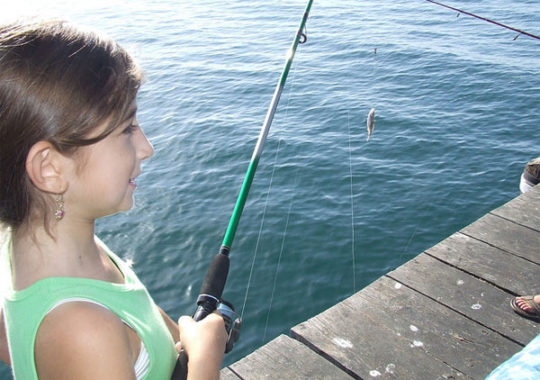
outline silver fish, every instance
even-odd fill
[[[367,117],[367,123],[366,121],[367,127],[368,135],[366,141],[369,141],[369,139],[373,131],[374,127],[375,110],[373,107],[369,112],[368,116]]]

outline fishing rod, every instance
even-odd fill
[[[540,40],[540,36],[535,35],[519,29],[506,25],[496,21],[491,20],[487,18],[465,11],[433,0],[425,0],[436,5],[449,9],[456,11],[460,14],[464,14],[487,22],[519,33],[514,39],[514,40],[518,38],[521,34]]]
[[[221,298],[229,271],[229,255],[236,232],[247,198],[278,104],[298,45],[307,42],[307,35],[306,24],[313,0],[308,0],[302,19],[291,46],[288,51],[284,68],[277,84],[256,144],[226,232],[219,252],[212,260],[203,281],[197,301],[197,309],[192,318],[196,321],[200,321],[217,309],[221,312],[229,335],[225,352],[229,352],[238,338],[241,322],[234,312],[232,305],[226,302]],[[185,352],[181,350],[171,380],[183,380],[187,378],[187,368],[188,358]]]

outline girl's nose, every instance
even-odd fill
[[[154,153],[154,149],[152,145],[146,136],[141,128],[138,128],[138,131],[140,131],[137,147],[138,158],[142,160],[144,160],[150,158]]]

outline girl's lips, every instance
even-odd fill
[[[130,179],[129,180],[129,184],[136,187],[137,186],[135,181],[136,180],[132,178]]]

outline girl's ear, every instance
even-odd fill
[[[65,192],[67,188],[67,182],[65,176],[65,171],[66,157],[59,153],[50,142],[44,141],[39,141],[31,147],[26,160],[26,170],[31,181],[37,188],[45,192],[60,194]]]

